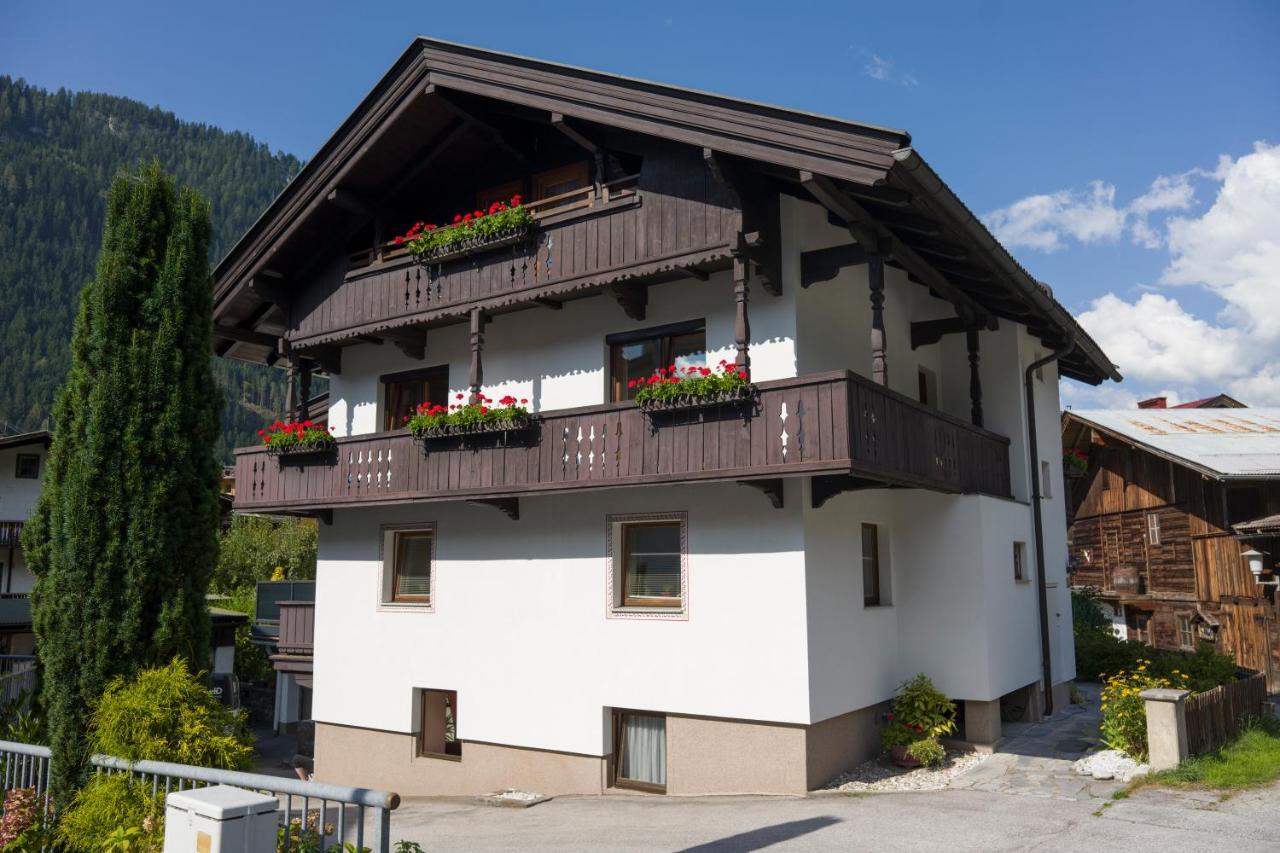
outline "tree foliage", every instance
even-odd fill
[[[213,227],[209,248],[210,260],[222,256],[301,166],[295,157],[271,151],[245,134],[178,120],[173,114],[123,98],[94,93],[51,92],[0,75],[0,364],[4,364],[4,381],[0,383],[0,432],[36,429],[50,421],[55,391],[68,372],[76,295],[93,273],[105,214],[108,184],[119,170],[153,157],[182,183],[194,187],[211,203]],[[229,462],[231,447],[254,444],[259,424],[281,413],[285,386],[280,371],[225,359],[214,360],[214,374],[226,397],[218,457]]]
[[[23,534],[23,546],[37,579],[32,598],[34,628],[44,676],[42,698],[50,734],[55,794],[63,800],[83,778],[88,752],[84,734],[88,712],[110,679],[179,656],[200,667],[207,663],[209,627],[205,596],[216,559],[220,467],[214,455],[221,402],[213,392],[208,353],[212,305],[207,257],[210,232],[208,205],[192,190],[182,189],[155,164],[120,175],[112,184],[96,279],[83,290],[72,342],[72,367],[54,405],[57,422],[41,498]]]
[[[222,535],[212,587],[217,592],[233,594],[260,581],[270,580],[277,577],[290,580],[314,578],[317,552],[317,525],[313,519],[286,518],[275,520],[257,516],[240,515],[233,517],[231,524]]]

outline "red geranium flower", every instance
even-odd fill
[[[456,224],[462,222],[463,218],[461,214],[457,214],[453,219],[453,223]]]

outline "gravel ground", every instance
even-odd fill
[[[1134,777],[1147,774],[1149,770],[1148,764],[1139,764],[1118,750],[1103,750],[1087,756],[1075,762],[1072,767],[1078,775],[1091,776],[1095,779],[1102,780],[1118,779],[1125,782],[1131,781]]]
[[[895,766],[887,757],[878,757],[861,764],[831,781],[824,789],[849,792],[896,791],[934,791],[946,788],[954,777],[990,758],[990,753],[963,752],[947,750],[947,759],[940,768],[920,768],[909,770]]]

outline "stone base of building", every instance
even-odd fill
[[[667,794],[672,795],[723,794],[801,794],[825,784],[840,773],[873,756],[879,750],[879,717],[888,707],[879,704],[807,726],[667,714]],[[605,793],[612,787],[612,755],[594,756],[464,740],[460,758],[418,756],[415,735],[316,722],[315,727],[315,778],[320,781],[395,791],[403,796],[448,796],[484,794],[510,787],[552,795]]]

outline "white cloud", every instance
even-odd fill
[[[1029,248],[1051,253],[1066,247],[1069,238],[1081,244],[1119,241],[1127,232],[1135,243],[1146,248],[1157,249],[1164,243],[1160,233],[1148,223],[1152,213],[1189,209],[1194,203],[1196,194],[1191,177],[1206,174],[1198,171],[1157,177],[1146,192],[1125,205],[1116,205],[1116,186],[1102,181],[1092,181],[1086,191],[1070,189],[1029,196],[988,214],[983,218],[997,237],[1009,248]]]
[[[894,62],[886,59],[872,52],[869,60],[864,67],[864,73],[869,77],[880,82],[895,83],[909,87],[915,87],[919,85],[919,80],[911,73],[894,73]]]
[[[1252,405],[1280,405],[1280,331],[1273,319],[1280,316],[1280,147],[1257,143],[1252,152],[1235,159],[1223,157],[1213,173],[1196,170],[1181,175],[1157,178],[1148,192],[1128,205],[1129,227],[1136,239],[1147,233],[1169,252],[1169,262],[1159,281],[1166,288],[1194,287],[1222,301],[1223,308],[1210,320],[1188,311],[1170,290],[1143,293],[1132,302],[1110,293],[1095,300],[1078,318],[1136,388],[1173,387],[1172,394],[1187,399],[1224,391]],[[1200,217],[1174,216],[1155,226],[1146,220],[1152,213],[1190,209],[1194,202],[1193,178],[1219,182],[1213,204]],[[1038,239],[1060,241],[1066,225]],[[1101,399],[1094,390],[1076,398]],[[1155,391],[1134,394],[1136,398],[1158,395]],[[1134,229],[1138,221],[1147,231]]]

